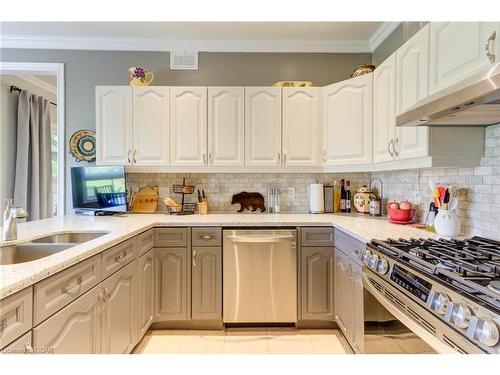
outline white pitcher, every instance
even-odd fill
[[[435,218],[434,225],[435,230],[437,234],[449,237],[453,237],[458,235],[460,230],[460,222],[455,210],[438,209],[439,211]]]

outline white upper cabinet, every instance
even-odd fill
[[[208,165],[232,166],[244,164],[244,87],[208,87]]]
[[[132,150],[133,146],[132,137],[132,87],[128,86],[100,86],[96,88],[96,136],[97,140],[96,159],[97,164],[118,165],[132,164]]]
[[[245,155],[246,165],[257,166],[281,166],[281,87],[247,87],[245,90]]]
[[[395,102],[396,74],[396,57],[394,53],[378,67],[376,69],[373,74],[373,162],[382,162],[392,160],[394,156],[393,145],[396,132]]]
[[[320,106],[319,89],[314,87],[306,88],[300,88],[286,87],[282,89],[283,103],[283,164],[286,166],[318,166],[320,137],[319,132],[319,112]]]
[[[485,70],[500,58],[499,54],[500,22],[430,22],[430,61],[429,94],[433,94],[478,72]]]
[[[372,162],[372,91],[373,85],[372,74],[368,74],[327,86],[323,90],[323,98],[324,114],[323,118],[324,128],[324,161],[326,166],[368,164]]]
[[[169,161],[169,87],[133,87],[133,160],[135,165],[168,165]]]
[[[207,87],[171,87],[170,96],[170,137],[171,165],[198,166],[207,164]]]

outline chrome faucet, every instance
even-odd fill
[[[28,216],[27,212],[21,207],[14,207],[13,199],[6,199],[7,204],[6,208],[4,212],[3,223],[3,233],[2,240],[6,241],[17,240],[17,219],[24,218]]]

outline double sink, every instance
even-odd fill
[[[9,265],[23,263],[43,258],[57,253],[80,244],[96,239],[109,233],[110,232],[67,232],[63,233],[59,233],[47,236],[30,241],[18,244],[3,246],[0,247],[0,265]]]

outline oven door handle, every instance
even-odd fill
[[[388,299],[385,298],[378,290],[373,287],[366,274],[368,271],[363,270],[363,287],[369,292],[397,319],[422,339],[430,346],[440,354],[457,354],[458,352],[438,339],[433,335],[429,333],[417,323],[405,315],[398,309],[393,306]]]

